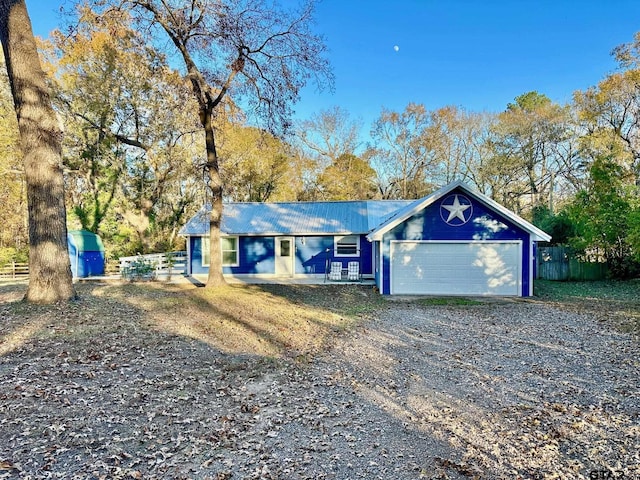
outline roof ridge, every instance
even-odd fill
[[[361,203],[378,202],[382,203],[387,202],[413,202],[415,199],[363,199],[359,200],[331,200],[301,201],[290,201],[268,202],[259,202],[253,201],[249,202],[237,201],[223,201],[223,205],[228,205],[232,204],[241,205],[268,205],[291,204],[316,204],[339,203]],[[206,206],[210,206],[210,204],[205,204]]]

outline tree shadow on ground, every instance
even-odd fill
[[[155,329],[202,341],[223,352],[271,357],[305,357],[321,350],[329,339],[355,321],[351,317],[281,296],[259,286],[227,286],[212,290],[181,286],[174,288],[159,288],[154,291],[147,288],[147,294],[129,295],[123,291],[111,291],[110,295],[123,295],[123,299],[144,310],[147,314],[147,319]]]

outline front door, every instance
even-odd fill
[[[276,275],[280,275],[293,276],[294,272],[294,260],[295,254],[294,237],[276,237],[276,247],[275,270]]]

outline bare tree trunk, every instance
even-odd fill
[[[61,146],[62,134],[58,120],[53,110],[39,59],[30,21],[24,0],[0,0],[0,34],[19,127],[27,187],[29,234],[30,279],[25,300],[35,303],[53,303],[59,301],[67,301],[75,297],[68,253],[63,177],[61,166]]]
[[[203,125],[205,132],[205,139],[207,160],[208,186],[211,196],[212,207],[210,219],[210,262],[207,282],[206,287],[216,287],[226,284],[223,274],[221,245],[220,236],[220,231],[223,209],[222,195],[223,191],[222,181],[219,171],[219,166],[215,142],[212,119],[212,111],[209,107],[201,106],[202,112],[201,116]]]

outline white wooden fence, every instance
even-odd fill
[[[120,263],[119,267],[120,273],[123,278],[131,279],[142,278],[155,278],[159,275],[165,275],[170,276],[174,274],[182,274],[186,273],[187,259],[186,251],[171,252],[122,257],[119,258]]]
[[[187,256],[186,251],[177,251],[175,252],[161,253],[123,257],[119,258],[118,270],[123,277],[128,279],[141,278],[155,278],[159,275],[170,277],[172,275],[182,275],[186,273],[187,261]],[[0,279],[27,279],[29,275],[29,263],[12,262],[0,267]],[[113,268],[110,273],[117,273]]]

